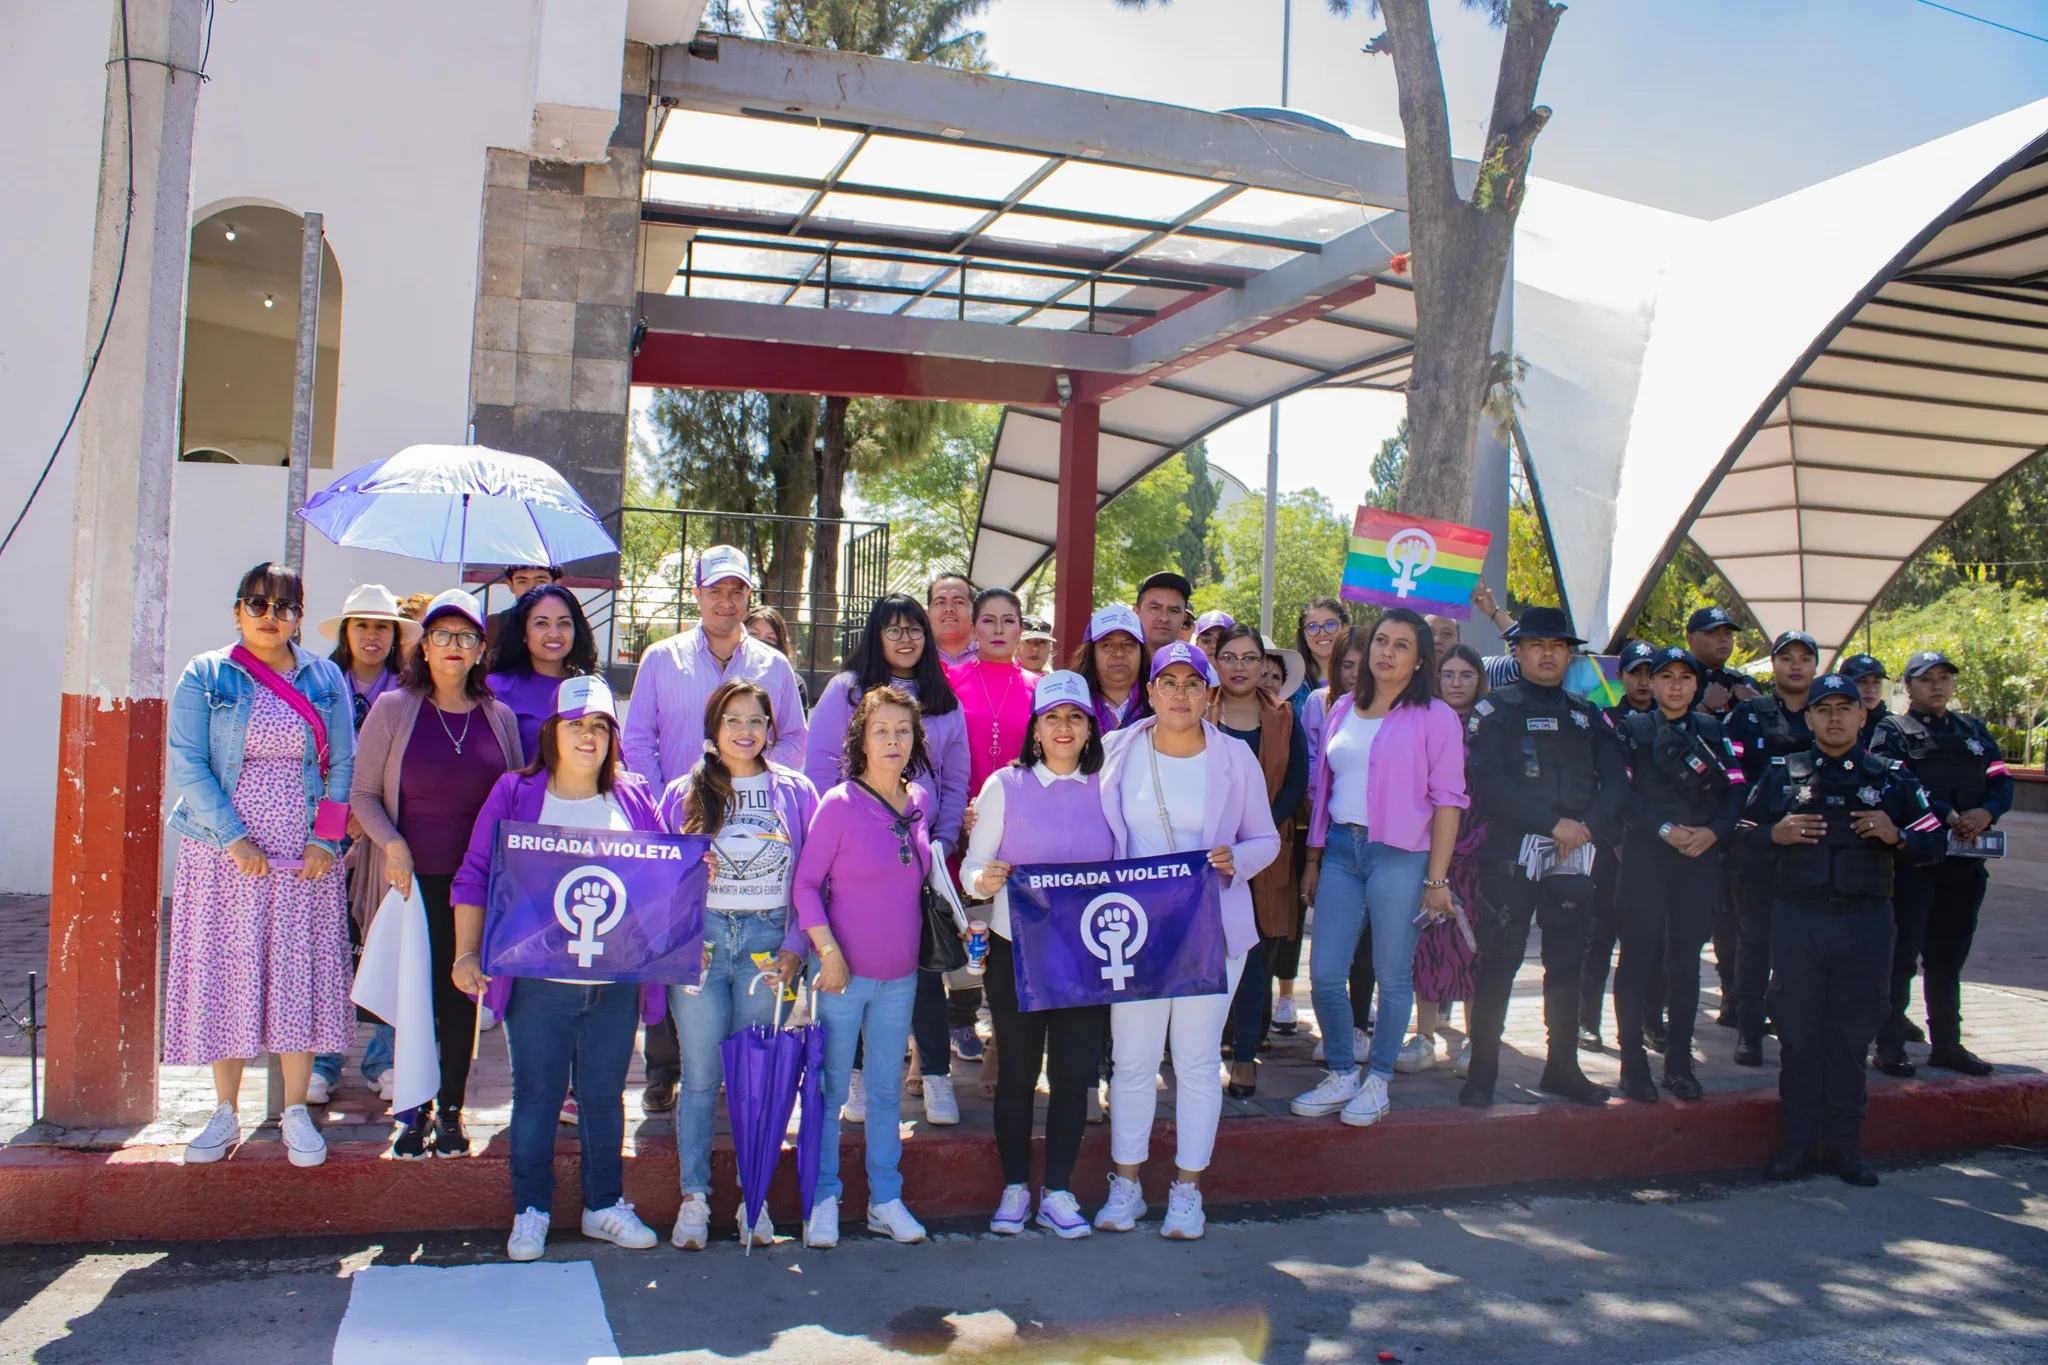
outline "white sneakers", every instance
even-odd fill
[[[331,1100],[332,1087],[326,1077],[315,1071],[309,1076],[306,1105],[325,1105]]]
[[[845,1123],[864,1124],[866,1112],[866,1101],[863,1071],[857,1069],[850,1072],[848,1095],[840,1110],[841,1121]]]
[[[952,1079],[947,1076],[926,1075],[921,1078],[924,1110],[927,1123],[937,1126],[957,1125],[960,1121],[960,1113]]]
[[[1275,999],[1272,1010],[1272,1023],[1275,1029],[1284,1034],[1291,1034],[1296,1030],[1299,1020],[1298,1008],[1295,999],[1291,996],[1280,996]]]
[[[1434,1067],[1438,1063],[1437,1041],[1434,1035],[1417,1034],[1410,1037],[1398,1051],[1393,1070],[1400,1073],[1409,1074],[1425,1071]]]
[[[580,1229],[586,1237],[609,1242],[628,1249],[646,1249],[657,1245],[658,1236],[639,1219],[632,1204],[621,1198],[615,1205],[603,1210],[583,1210]]]
[[[838,1201],[836,1197],[828,1196],[816,1200],[811,1216],[804,1227],[803,1242],[807,1248],[829,1249],[837,1246],[839,1234],[839,1220]]]
[[[233,1106],[223,1101],[217,1105],[205,1128],[186,1148],[183,1159],[185,1164],[207,1164],[221,1160],[240,1139],[240,1129],[238,1117]]]
[[[990,1221],[990,1232],[1006,1235],[1015,1235],[1023,1231],[1030,1217],[1031,1205],[1029,1187],[1022,1184],[1011,1184],[1004,1187],[997,1209]]]
[[[868,1229],[872,1232],[885,1234],[898,1243],[916,1243],[925,1240],[927,1230],[911,1214],[900,1198],[878,1205],[870,1205],[868,1209]]]
[[[395,1092],[395,1070],[391,1068],[385,1068],[376,1079],[376,1087],[380,1100],[388,1104],[393,1100]]]
[[[1454,1071],[1455,1076],[1462,1079],[1468,1077],[1472,1058],[1472,1044],[1469,1038],[1460,1046],[1457,1056]]]
[[[529,1206],[516,1217],[507,1245],[508,1259],[514,1262],[530,1262],[541,1258],[544,1254],[550,1219],[550,1215]]]
[[[1355,1070],[1346,1073],[1328,1072],[1315,1088],[1293,1100],[1290,1106],[1291,1112],[1298,1116],[1319,1117],[1341,1110],[1359,1093],[1363,1077],[1360,1071]]]
[[[1107,1231],[1126,1232],[1133,1230],[1138,1219],[1143,1216],[1146,1206],[1142,1190],[1138,1182],[1113,1173],[1109,1177],[1110,1192],[1106,1201],[1094,1219],[1094,1227]]]
[[[766,1205],[764,1204],[751,1230],[746,1226],[744,1199],[736,1215],[739,1240],[743,1248],[750,1245],[756,1247],[772,1247],[775,1237],[773,1223]]]
[[[1177,1180],[1170,1186],[1168,1210],[1161,1228],[1161,1235],[1167,1239],[1180,1240],[1193,1240],[1201,1238],[1206,1227],[1201,1194],[1197,1186]]]
[[[708,1202],[703,1194],[694,1192],[684,1195],[670,1238],[672,1245],[681,1250],[703,1250],[708,1243],[709,1229],[709,1211]]]
[[[1074,1196],[1067,1190],[1048,1191],[1041,1189],[1038,1213],[1036,1217],[1036,1224],[1053,1232],[1063,1239],[1078,1239],[1090,1236],[1092,1230],[1086,1217],[1081,1212]]]
[[[1390,1107],[1386,1078],[1370,1073],[1358,1088],[1354,1097],[1342,1107],[1340,1118],[1345,1124],[1353,1126],[1369,1126],[1385,1116]]]
[[[282,1115],[280,1124],[281,1136],[291,1164],[298,1167],[313,1167],[324,1163],[327,1157],[327,1144],[311,1117],[306,1104],[287,1106]]]

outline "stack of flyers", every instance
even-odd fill
[[[1532,834],[1524,836],[1517,862],[1529,880],[1539,881],[1554,875],[1573,875],[1590,876],[1595,852],[1595,845],[1589,840],[1569,853],[1560,853],[1554,841],[1546,836]]]
[[[2006,856],[2006,831],[1988,828],[1973,839],[1961,839],[1951,831],[1948,838],[1947,856],[1986,859],[2002,858]]]

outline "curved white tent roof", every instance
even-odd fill
[[[1517,346],[1533,363],[1524,422],[1528,455],[1553,528],[1568,601],[1584,633],[1606,640],[1626,621],[1683,536],[1690,534],[1742,594],[1768,632],[1801,627],[1838,649],[1899,567],[1980,491],[2048,443],[2048,100],[1715,223],[1646,218],[1639,207],[1533,192],[1517,250]],[[1634,216],[1633,251],[1609,250],[1568,218],[1609,220],[1610,237]],[[1547,200],[1574,234],[1545,247]]]

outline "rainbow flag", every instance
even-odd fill
[[[1408,607],[1414,611],[1462,620],[1471,618],[1470,597],[1480,575],[1492,535],[1483,530],[1370,507],[1358,508],[1340,592],[1343,599],[1376,605]]]

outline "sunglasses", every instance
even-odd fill
[[[899,840],[899,864],[906,866],[912,864],[913,856],[910,836],[917,822],[922,819],[923,812],[914,810],[894,819],[891,824],[892,831]]]
[[[251,595],[239,599],[243,610],[252,617],[259,618],[269,616],[280,622],[291,622],[300,619],[304,613],[303,603],[271,598],[261,595]]]

